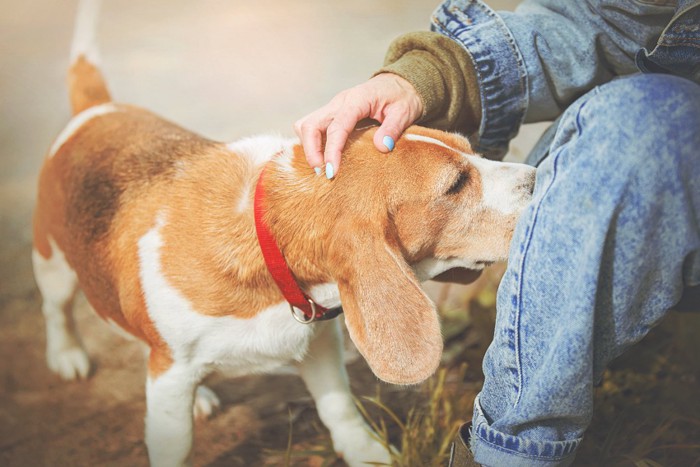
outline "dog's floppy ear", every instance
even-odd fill
[[[354,234],[343,234],[341,242],[336,243],[334,250],[342,245],[343,254],[335,258],[336,275],[347,326],[351,338],[377,377],[387,382],[397,384],[416,384],[430,377],[439,365],[443,344],[437,312],[434,305],[421,288],[411,269],[401,255],[397,246],[375,229],[367,226],[344,231]]]

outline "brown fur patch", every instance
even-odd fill
[[[110,102],[111,98],[105,82],[100,71],[91,63],[87,59],[84,55],[80,55],[70,67],[68,75],[68,84],[70,100],[73,113],[75,115],[89,108],[103,103]]]

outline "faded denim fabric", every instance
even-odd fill
[[[475,404],[471,445],[476,461],[487,466],[569,465],[592,415],[593,388],[611,359],[642,338],[680,298],[684,287],[700,284],[700,93],[700,85],[678,77],[659,74],[636,74],[601,85],[579,99],[564,113],[546,159],[539,165],[533,201],[518,223],[511,246],[508,268],[498,291],[496,331],[484,361],[485,384]]]
[[[539,165],[533,201],[518,223],[511,246],[508,268],[498,291],[495,337],[484,359],[485,384],[475,403],[470,444],[476,462],[488,466],[550,466],[571,464],[592,414],[593,388],[609,362],[646,334],[680,298],[684,286],[700,285],[700,43],[700,1],[642,0],[616,1],[526,1],[513,13],[495,13],[479,1],[454,0],[437,7],[432,28],[462,43],[473,58],[480,83],[483,115],[477,148],[499,158],[523,122],[557,119],[528,160]]]
[[[495,12],[479,0],[449,0],[440,5],[433,14],[431,29],[452,38],[464,46],[475,64],[480,87],[482,118],[476,149],[493,158],[501,157],[507,152],[508,143],[517,133],[522,123],[554,120],[575,100],[598,85],[608,82],[615,77],[638,72],[640,64],[642,71],[667,72],[700,82],[700,0],[590,0],[586,1],[542,0],[523,1],[514,12]]]
[[[683,0],[678,2],[674,17],[664,31],[651,53],[645,48],[639,51],[636,56],[636,64],[643,72],[656,72],[674,74],[700,83],[700,5],[698,1],[690,0]]]

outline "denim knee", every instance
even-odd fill
[[[508,267],[498,291],[498,311],[494,339],[484,359],[485,383],[475,405],[471,446],[477,462],[492,465],[569,465],[592,414],[592,388],[607,363],[632,343],[638,341],[680,296],[683,263],[689,252],[700,250],[697,222],[700,203],[700,87],[686,80],[660,75],[635,75],[614,80],[584,95],[562,115],[548,150],[549,156],[539,164],[533,201],[519,221],[511,245]]]
[[[646,173],[661,176],[670,172],[678,172],[687,175],[697,170],[693,167],[700,162],[700,85],[685,79],[666,74],[638,74],[620,78],[597,88],[583,99],[587,99],[580,107],[572,106],[569,111],[577,112],[576,123],[579,132],[592,128],[599,130],[599,138],[607,140],[607,144],[602,145],[608,150],[592,150],[586,157],[605,159],[615,156],[618,160],[613,161],[607,160],[609,166],[616,169],[636,172],[641,166]]]

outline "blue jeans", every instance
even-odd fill
[[[636,75],[616,79],[585,94],[567,109],[560,120],[547,158],[539,165],[533,201],[522,217],[514,233],[508,268],[499,289],[495,335],[484,360],[485,384],[475,403],[470,446],[476,462],[489,466],[549,466],[570,464],[592,415],[593,388],[609,362],[645,335],[680,298],[684,287],[700,284],[700,86],[685,79],[660,74]]]

